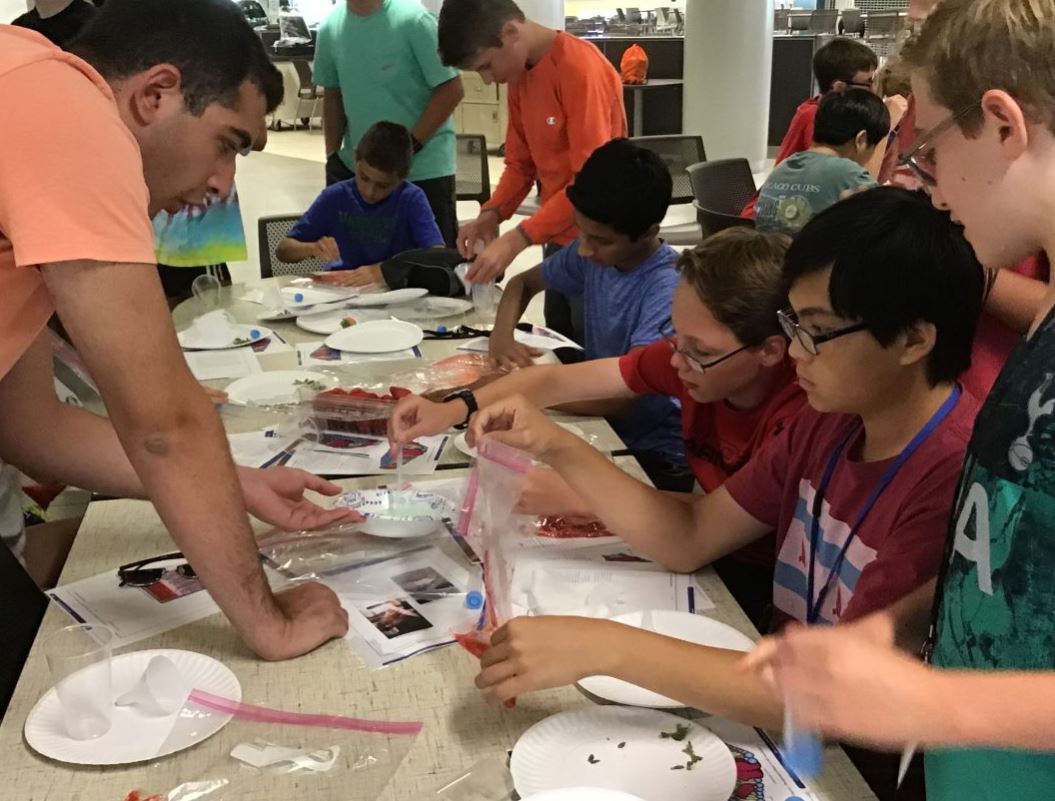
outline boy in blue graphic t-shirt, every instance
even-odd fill
[[[369,128],[357,146],[355,175],[324,190],[277,248],[276,255],[281,262],[295,263],[311,257],[329,261],[327,269],[335,273],[326,282],[349,286],[360,286],[382,282],[380,264],[398,253],[417,248],[441,247],[444,242],[424,192],[406,180],[413,156],[413,142],[406,128],[393,122],[379,122]]]

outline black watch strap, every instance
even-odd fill
[[[460,389],[449,394],[443,398],[443,402],[446,403],[455,400],[461,400],[467,405],[467,413],[464,421],[460,424],[454,427],[458,429],[464,429],[468,427],[469,421],[473,414],[477,412],[479,408],[476,398],[472,391],[468,389]]]
[[[413,153],[416,154],[420,152],[424,147],[424,143],[420,141],[417,137],[412,134],[411,133],[410,137],[412,144]]]

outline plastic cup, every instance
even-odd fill
[[[482,322],[493,325],[500,298],[500,293],[496,284],[492,282],[471,285],[471,297],[474,309]]]
[[[49,636],[44,643],[43,648],[61,706],[67,733],[72,739],[85,740],[96,738],[108,732],[111,726],[113,706],[112,673],[112,632],[108,627],[92,624],[77,624],[60,629]]]

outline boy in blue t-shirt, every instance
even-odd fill
[[[443,247],[444,241],[424,192],[406,181],[413,156],[413,143],[408,129],[395,123],[382,121],[370,127],[357,145],[355,177],[326,187],[278,247],[275,254],[281,262],[295,263],[311,257],[329,261],[327,268],[334,275],[322,277],[328,283],[355,287],[383,282],[379,264],[399,253],[416,248]]]
[[[529,366],[540,352],[515,341],[514,328],[533,296],[549,288],[584,301],[584,358],[588,360],[620,356],[650,344],[670,333],[671,302],[679,278],[676,268],[678,253],[659,238],[659,229],[672,195],[672,180],[669,171],[658,155],[618,138],[594,150],[566,192],[574,208],[579,237],[544,262],[510,279],[503,294],[488,347],[492,360],[504,367]],[[639,399],[577,404],[573,411],[607,417],[658,487],[685,491],[691,487],[692,477],[686,466],[681,434],[679,409],[670,397],[646,396]]]

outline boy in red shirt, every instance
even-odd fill
[[[460,227],[456,243],[464,258],[472,258],[478,240],[487,246],[474,260],[466,279],[475,283],[491,282],[504,272],[519,253],[532,244],[564,246],[577,237],[572,208],[564,192],[591,153],[607,142],[627,135],[622,83],[616,70],[593,44],[527,20],[513,0],[446,0],[440,12],[438,36],[441,59],[447,65],[478,72],[486,83],[508,83],[508,126],[505,143],[505,169],[494,193],[475,220]],[[510,218],[538,181],[541,188],[541,209],[515,229],[499,236],[498,224]],[[547,292],[546,324],[575,339],[566,299]]]
[[[878,66],[878,59],[873,50],[860,41],[838,36],[817,50],[813,58],[813,71],[821,93],[799,104],[774,160],[774,167],[793,154],[807,150],[813,145],[814,121],[821,98],[828,93],[854,87],[873,90],[873,79]],[[741,212],[741,216],[754,219],[757,193]],[[892,129],[898,122],[891,119]]]
[[[785,300],[780,274],[786,239],[738,227],[717,233],[701,245],[682,254],[677,265],[681,275],[672,303],[674,339],[666,336],[671,326],[660,326],[663,338],[619,358],[598,359],[572,365],[538,366],[518,370],[476,391],[475,398],[480,407],[520,394],[541,408],[559,406],[566,410],[589,414],[609,414],[632,399],[652,394],[677,398],[681,408],[681,429],[687,460],[697,482],[706,493],[716,490],[770,440],[780,435],[806,401],[794,378],[794,371],[776,315]],[[750,617],[761,624],[770,605],[774,547],[771,537],[732,554],[717,566],[721,576]],[[596,516],[600,510],[578,494],[554,470],[538,469],[530,475],[519,506],[524,513]],[[391,419],[393,438],[402,441],[443,431],[466,418],[463,402],[435,403],[414,395],[401,401]],[[686,493],[668,493],[689,505],[694,496]]]
[[[472,425],[475,436],[491,436],[548,462],[598,511],[605,524],[641,553],[676,571],[692,571],[776,530],[778,558],[772,595],[779,619],[832,625],[855,620],[890,603],[935,576],[941,559],[944,529],[977,405],[956,383],[967,364],[984,287],[983,271],[954,225],[921,195],[880,187],[849,198],[812,219],[791,245],[783,268],[791,306],[780,314],[810,407],[717,490],[686,505],[668,498],[626,474],[518,397],[481,410]],[[712,713],[775,729],[782,721],[781,706],[758,677],[736,670],[741,653],[687,643],[605,620],[565,617],[517,618],[495,634],[476,682],[493,702],[598,674],[619,677]]]

